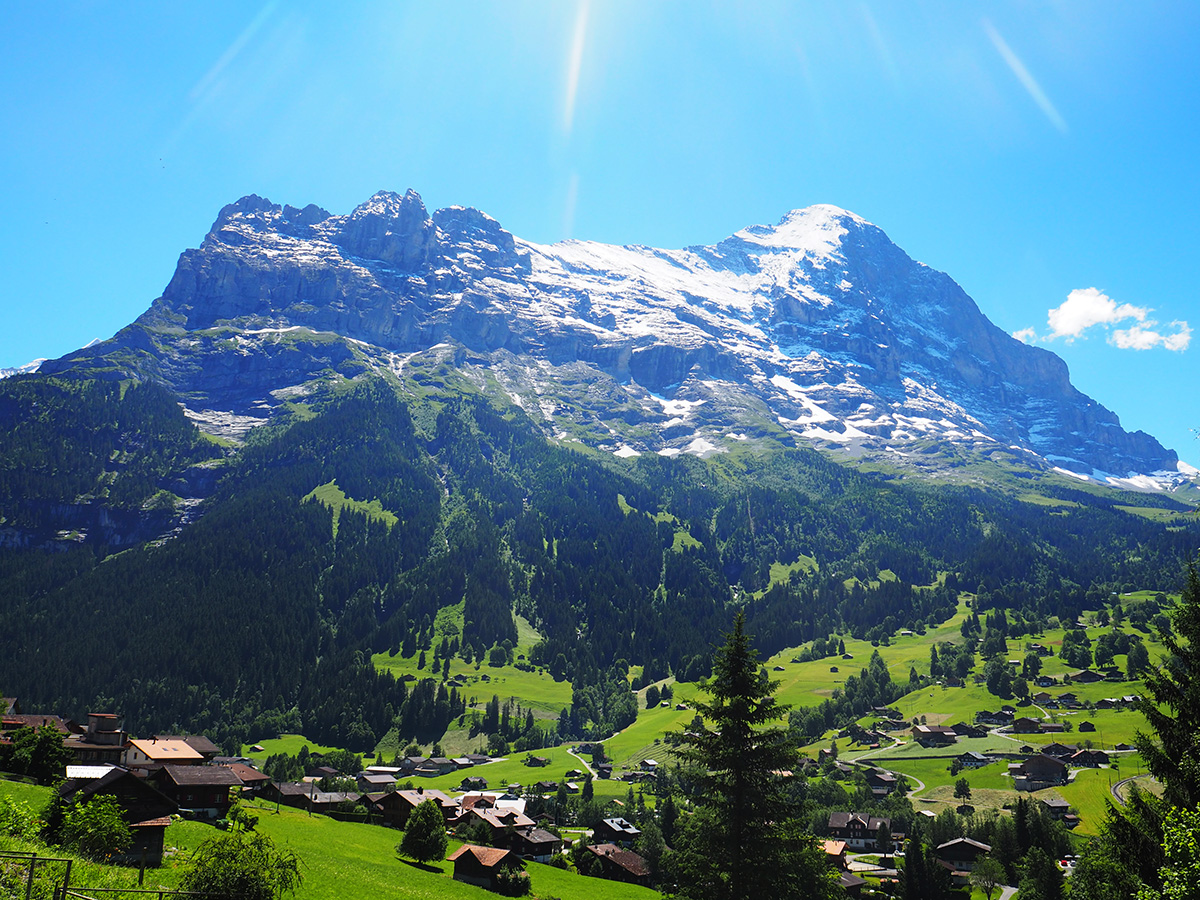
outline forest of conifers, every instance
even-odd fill
[[[1122,506],[1186,510],[1166,495],[1103,494],[1040,482],[1040,502],[1023,502],[1014,491],[889,479],[836,464],[810,449],[780,449],[707,460],[650,456],[624,461],[551,443],[518,409],[499,410],[483,397],[457,394],[409,396],[382,379],[370,379],[251,433],[245,447],[220,446],[195,430],[172,395],[157,387],[27,376],[0,381],[0,635],[0,686],[25,707],[79,718],[91,709],[120,710],[135,731],[201,730],[226,745],[288,731],[363,752],[393,727],[429,740],[463,711],[464,697],[442,683],[405,683],[372,668],[371,654],[429,641],[438,609],[463,601],[461,652],[479,655],[515,636],[514,611],[529,620],[543,637],[529,661],[573,682],[579,703],[559,724],[587,735],[628,715],[613,673],[628,664],[644,666],[645,678],[707,675],[713,649],[740,608],[763,654],[840,632],[876,640],[949,617],[961,590],[979,594],[979,611],[1003,608],[1032,622],[1075,615],[1099,594],[1133,588],[1174,591],[1199,530],[1193,523],[1161,524]],[[377,500],[397,524],[346,507],[334,527],[332,509],[305,497],[330,481],[357,502]],[[178,496],[205,496],[196,519],[164,537]],[[790,577],[770,581],[776,563],[792,567]]]

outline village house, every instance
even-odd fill
[[[458,804],[448,796],[441,791],[422,788],[411,790],[399,790],[394,792],[398,797],[395,815],[397,827],[402,829],[406,827],[408,816],[422,803],[428,800],[433,800],[439,807],[442,812],[444,819],[448,822],[457,817],[460,812]]]
[[[613,843],[622,846],[630,846],[641,833],[639,829],[624,819],[617,817],[602,820],[593,830],[593,839],[599,843]]]
[[[390,788],[394,788],[396,783],[395,778],[389,774],[370,772],[359,773],[356,779],[356,784],[359,790],[366,793],[386,791]]]
[[[30,728],[35,730],[45,727],[51,728],[65,737],[75,733],[77,726],[70,720],[56,715],[9,713],[0,717],[0,730],[6,733],[23,728]]]
[[[978,768],[989,764],[994,761],[993,758],[977,751],[967,751],[956,758],[963,768]]]
[[[936,747],[947,746],[956,742],[958,737],[953,727],[918,725],[912,728],[913,738],[924,747]]]
[[[453,863],[455,880],[492,890],[496,889],[496,879],[503,868],[523,868],[524,864],[518,855],[506,849],[464,844],[447,857],[447,861]]]
[[[162,739],[152,738],[148,740],[142,739],[133,739],[129,741],[125,751],[123,765],[137,774],[147,775],[166,764],[180,766],[199,765],[205,761],[203,756],[182,739]]]
[[[995,712],[984,710],[975,713],[975,722],[979,723],[1002,727],[1013,724],[1014,719],[1013,714],[1002,710]]]
[[[64,746],[73,752],[75,763],[86,764],[102,764],[121,765],[123,760],[128,737],[118,717],[110,713],[89,713],[86,730],[81,734],[70,736],[64,740]]]
[[[874,796],[887,796],[897,789],[897,778],[894,773],[880,769],[870,769],[865,772],[865,778]]]
[[[150,777],[159,790],[180,806],[181,810],[192,810],[195,814],[215,818],[225,816],[230,806],[230,788],[242,786],[240,779],[228,768],[220,766],[179,765],[166,764],[157,769]]]
[[[1081,749],[1066,759],[1070,766],[1094,768],[1107,765],[1109,761],[1107,754],[1100,750],[1088,749]]]
[[[180,740],[184,742],[202,757],[205,762],[212,762],[221,752],[221,748],[205,735],[158,735],[154,738],[159,741],[168,740]]]
[[[629,850],[620,848],[611,842],[588,846],[586,850],[596,857],[597,862],[589,873],[605,879],[640,885],[650,887],[651,874],[649,866],[641,856]]]
[[[1081,732],[1096,732],[1096,727],[1093,722],[1084,720],[1079,724],[1078,729]]]
[[[845,870],[847,866],[847,846],[845,842],[840,840],[823,840],[823,847],[827,860],[837,868]]]
[[[1047,796],[1041,798],[1041,802],[1047,813],[1054,821],[1062,821],[1068,813],[1070,808],[1070,804],[1061,798],[1056,796]]]
[[[952,883],[958,886],[967,885],[972,871],[978,859],[991,851],[991,846],[964,836],[938,845],[934,854],[937,862],[950,871]]]
[[[1068,783],[1068,770],[1066,764],[1059,760],[1043,754],[1038,754],[1028,758],[1023,762],[1009,765],[1009,772],[1014,779],[1014,789],[1021,791],[1035,791],[1043,788]]]
[[[458,765],[451,759],[443,757],[435,757],[428,759],[423,763],[416,767],[413,774],[422,777],[436,777],[454,772],[458,770]]]
[[[1090,669],[1086,669],[1070,675],[1072,681],[1081,684],[1090,684],[1099,682],[1104,680],[1104,676],[1100,673]]]
[[[413,808],[400,795],[399,791],[386,791],[384,792],[369,792],[364,794],[361,801],[371,815],[376,816],[381,820],[383,825],[398,828],[402,826],[398,824],[402,819],[406,824],[407,818]]]
[[[250,766],[239,762],[223,764],[232,771],[239,778],[243,786],[242,791],[243,795],[248,793],[256,795],[270,782],[269,776]]]
[[[179,807],[176,803],[153,786],[122,767],[110,766],[68,766],[68,778],[59,786],[59,793],[67,802],[86,801],[98,796],[112,796],[121,809],[130,829],[132,841],[126,850],[112,859],[116,864],[158,866],[162,863],[165,831]]]
[[[1079,748],[1077,745],[1067,745],[1055,742],[1046,745],[1041,748],[1041,752],[1046,755],[1062,760],[1077,752]]]
[[[949,727],[960,737],[977,738],[982,738],[987,736],[987,730],[981,726],[964,723],[957,723]]]
[[[1011,728],[1011,732],[1015,734],[1033,734],[1040,733],[1042,724],[1040,720],[1027,717],[1021,717],[1013,721]]]
[[[891,818],[883,818],[852,812],[834,812],[829,815],[828,828],[831,838],[846,842],[847,847],[853,850],[876,850],[879,829],[882,824],[890,831],[891,827]],[[892,834],[893,841],[903,842],[903,834]]]
[[[508,847],[524,859],[542,863],[549,863],[555,854],[561,852],[564,844],[563,840],[551,832],[535,826],[514,830],[508,837]]]

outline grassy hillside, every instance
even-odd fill
[[[484,900],[497,895],[453,880],[453,864],[416,865],[399,857],[395,850],[403,833],[380,826],[339,822],[323,816],[310,816],[286,807],[276,812],[273,806],[251,803],[246,805],[260,818],[256,829],[270,836],[278,847],[291,849],[302,861],[303,882],[296,894],[297,900],[340,900],[347,897],[385,896],[399,900],[429,900],[447,898],[462,900]],[[646,888],[594,879],[535,863],[528,863],[534,895],[574,900],[653,900],[661,895]],[[204,841],[221,833],[210,824],[177,821],[167,828],[165,844],[169,851],[163,867],[146,873],[145,888],[178,888],[191,853]],[[136,869],[106,866],[76,860],[73,868],[72,885],[95,887],[135,887],[138,879]],[[0,796],[9,796],[39,808],[49,796],[49,790],[0,781]],[[47,852],[45,848],[10,838],[0,838],[0,849]],[[50,856],[69,855],[50,849]],[[450,851],[460,845],[452,840]]]

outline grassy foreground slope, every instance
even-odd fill
[[[297,900],[341,900],[347,898],[387,896],[399,900],[457,900],[484,900],[497,895],[453,880],[453,865],[445,862],[420,866],[400,858],[395,851],[403,832],[379,826],[339,822],[324,816],[309,816],[300,811],[251,802],[246,806],[260,818],[256,829],[270,836],[278,847],[292,850],[302,861],[303,882],[296,894]],[[592,878],[534,863],[527,863],[535,896],[552,896],[568,900],[654,900],[660,894],[645,888]],[[165,844],[170,855],[162,868],[146,871],[145,888],[178,888],[191,853],[205,840],[222,833],[208,823],[178,821],[167,828]],[[72,884],[93,887],[135,887],[137,880],[137,869],[76,862]],[[49,797],[49,789],[0,781],[0,795],[17,798],[37,810]],[[2,849],[47,852],[13,839],[1,839]],[[451,851],[461,844],[451,841]],[[51,850],[51,856],[67,856]]]

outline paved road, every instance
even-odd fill
[[[598,778],[596,773],[584,757],[574,752],[569,747],[567,752],[581,763],[584,769],[587,773],[591,774],[594,780]]]
[[[998,900],[1008,900],[1017,892],[1018,888],[1011,886],[1001,886],[1001,893],[999,896]]]

